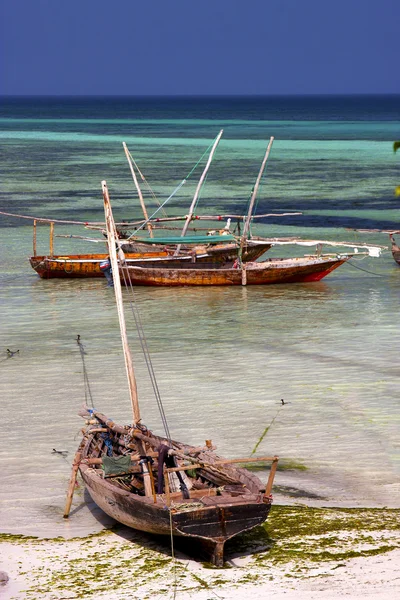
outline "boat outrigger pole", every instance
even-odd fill
[[[139,199],[142,209],[145,221],[150,221],[149,219],[142,192],[138,182],[129,151],[125,142],[123,142],[123,146],[130,168],[133,180],[138,193]],[[148,222],[147,224],[147,228],[149,232],[150,237],[153,237],[152,225]]]
[[[107,234],[107,240],[111,265],[113,274],[114,289],[123,348],[124,358],[128,381],[129,390],[133,413],[134,425],[140,421],[140,413],[138,400],[137,387],[131,354],[128,342],[123,306],[121,285],[119,273],[119,267],[116,248],[117,238],[115,225],[112,213],[106,181],[102,181],[102,186]],[[120,259],[122,264],[124,258],[122,250],[120,250]]]
[[[213,145],[211,150],[204,170],[201,176],[199,181],[185,222],[182,230],[181,237],[185,236],[191,221],[198,199],[199,194],[209,168],[211,163],[216,149],[218,145],[223,133],[223,128],[219,133]],[[175,255],[179,254],[181,246],[179,244],[175,252]]]
[[[242,244],[243,246],[247,237],[250,229],[250,225],[255,202],[258,191],[259,186],[269,155],[274,139],[275,137],[271,136],[259,173],[256,182],[254,186],[253,191],[249,205],[248,212],[243,231],[242,238]]]

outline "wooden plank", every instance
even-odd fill
[[[50,249],[50,256],[53,257],[54,255],[54,222],[50,222],[50,241],[49,239],[50,246],[49,251]]]
[[[266,164],[274,138],[275,137],[271,136],[259,173],[254,187],[252,196],[250,201],[248,213],[244,227],[242,237],[242,246],[247,238],[249,232],[252,215],[256,198],[258,191],[259,186]]]
[[[72,502],[76,481],[78,471],[81,459],[81,452],[77,451],[75,455],[74,460],[72,467],[71,475],[68,489],[66,503],[64,511],[63,518],[68,518]]]
[[[230,459],[219,461],[212,463],[200,463],[171,468],[165,469],[169,473],[193,469],[202,468],[212,467],[230,464],[250,463],[257,462],[263,462],[272,461],[273,463],[278,460],[277,457],[259,457],[255,458],[250,458]]]
[[[33,223],[33,256],[36,257],[37,253],[37,220],[35,219]]]
[[[129,151],[125,142],[123,142],[123,146],[130,168],[133,180],[138,193],[139,199],[142,209],[145,220],[146,221],[150,220],[149,219],[146,207],[144,201],[141,189],[138,182]],[[147,228],[149,232],[150,237],[154,238],[153,237],[152,225],[149,223],[147,223]]]
[[[275,475],[277,469],[279,457],[274,457],[271,467],[271,468],[265,491],[264,498],[268,498],[272,492],[272,488]]]
[[[106,181],[102,181],[102,185],[105,215],[106,220],[108,245],[110,258],[114,275],[114,289],[117,307],[125,364],[131,401],[134,421],[136,423],[140,421],[140,413],[137,390],[136,380],[134,372],[132,359],[129,347],[123,308],[121,284],[120,279],[117,275],[119,271],[119,267],[116,250],[116,235],[115,226]]]

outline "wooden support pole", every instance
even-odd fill
[[[145,490],[145,496],[154,496],[155,492],[154,485],[154,481],[151,476],[150,469],[149,471],[147,460],[143,458],[139,463],[141,467],[142,471],[143,479]],[[142,457],[146,455],[146,451],[145,446],[143,442],[138,443],[139,448],[142,453]]]
[[[169,478],[167,470],[164,464],[164,481],[165,487],[166,501],[168,508],[171,504],[171,499],[169,482]]]
[[[133,180],[138,193],[139,199],[142,209],[145,220],[148,221],[149,219],[146,207],[144,201],[142,192],[138,182],[129,151],[125,142],[123,142],[123,146],[130,168]],[[152,226],[150,223],[147,223],[147,228],[149,232],[150,237],[153,237]]]
[[[244,264],[242,264],[242,286],[246,286],[247,284],[247,275],[246,268]]]
[[[182,466],[180,467],[167,468],[165,472],[171,473],[179,471],[192,470],[190,469],[213,467],[220,466],[228,464],[237,464],[244,463],[261,462],[272,461],[273,464],[278,461],[278,457],[260,457],[258,458],[249,458],[233,459],[229,459],[213,462],[215,463],[200,463]]]
[[[54,255],[54,222],[50,222],[50,257],[53,257]]]
[[[83,464],[92,465],[102,465],[104,460],[100,457],[96,458],[90,458],[84,459],[81,461]],[[136,462],[140,460],[141,459],[141,455],[137,454],[132,454],[131,456],[130,454],[131,462]],[[155,452],[147,452],[145,456],[149,456],[153,458],[157,458],[159,453]]]
[[[249,232],[252,215],[259,186],[268,158],[272,144],[275,138],[271,136],[260,170],[255,184],[249,206],[248,212],[243,231],[242,238],[242,246],[243,246],[247,237]]]
[[[152,492],[154,503],[157,503],[157,497],[155,487],[154,475],[152,470],[150,467],[149,471],[150,479],[151,484]]]
[[[71,473],[66,502],[63,518],[68,518],[72,502],[78,471],[81,460],[81,453],[79,450],[75,455]]]
[[[122,298],[122,293],[119,272],[119,267],[116,249],[116,230],[111,207],[106,181],[102,181],[102,185],[105,215],[107,230],[107,236],[110,259],[112,265],[114,288],[122,342],[130,396],[132,407],[134,423],[140,422],[140,411],[138,399],[137,388],[132,359],[129,347],[125,321]]]
[[[272,488],[275,475],[277,469],[279,457],[274,457],[272,463],[270,472],[266,487],[264,498],[268,498],[272,492]]]
[[[33,223],[33,254],[35,258],[37,255],[37,220],[35,219]]]
[[[218,135],[214,143],[210,153],[208,159],[206,166],[201,176],[196,189],[195,194],[190,207],[184,226],[182,230],[181,237],[184,237],[190,224],[196,206],[200,191],[213,158],[215,151],[222,136],[224,130],[221,130]],[[178,255],[180,251],[181,245],[179,244],[176,250],[174,255]]]

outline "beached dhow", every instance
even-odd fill
[[[276,456],[262,459],[273,461],[266,487],[254,474],[237,465],[254,459],[224,459],[216,455],[209,439],[203,448],[172,440],[164,412],[160,409],[166,436],[155,435],[142,424],[133,365],[127,339],[120,280],[115,278],[115,294],[133,415],[133,423],[129,425],[118,425],[97,410],[84,406],[80,413],[86,420],[83,438],[75,457],[64,515],[68,517],[78,468],[92,498],[101,509],[116,520],[133,528],[152,533],[187,537],[199,539],[209,552],[212,562],[219,566],[223,564],[224,543],[229,539],[264,522],[271,508],[271,491],[278,460]],[[117,258],[115,228],[106,183],[102,182],[110,258],[114,272],[124,268],[124,260],[121,252],[119,268]],[[149,368],[152,378],[155,373]]]

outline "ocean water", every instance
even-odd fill
[[[392,192],[400,179],[399,156],[393,154],[392,142],[400,136],[400,97],[389,97],[237,98],[2,98],[0,105],[0,141],[2,160],[0,211],[23,215],[80,221],[103,221],[101,181],[106,178],[116,219],[139,219],[142,215],[122,146],[124,140],[160,202],[166,199],[190,171],[223,127],[224,131],[198,205],[198,214],[244,213],[270,135],[276,136],[258,199],[257,214],[302,211],[302,216],[268,217],[253,225],[254,234],[372,243],[386,246],[379,260],[361,254],[318,283],[238,288],[137,289],[135,295],[142,317],[172,437],[197,445],[211,438],[223,457],[248,457],[260,440],[255,456],[280,455],[282,468],[276,475],[275,502],[323,505],[400,507],[399,412],[400,375],[397,354],[400,343],[399,311],[400,271],[389,252],[387,234],[358,234],[354,228],[399,229],[400,207]],[[2,491],[1,496],[0,531],[36,535],[77,535],[99,530],[108,522],[92,504],[86,503],[82,487],[76,493],[70,520],[62,519],[71,463],[83,422],[76,414],[85,398],[82,361],[75,339],[79,333],[86,349],[85,362],[94,406],[118,421],[132,421],[113,293],[104,280],[41,281],[27,261],[32,252],[32,221],[0,215],[0,374]],[[129,310],[127,316],[138,381],[143,421],[157,433],[163,431]],[[168,215],[186,214],[205,159],[166,207]],[[58,254],[98,251],[105,246],[57,236],[54,246]],[[55,225],[57,235],[96,235],[76,225]],[[49,227],[38,227],[38,253],[48,253]],[[270,256],[308,253],[309,248],[285,247],[271,249]],[[143,188],[150,213],[157,208],[149,190]],[[6,348],[20,351],[9,359]],[[53,449],[69,452],[64,458]]]

